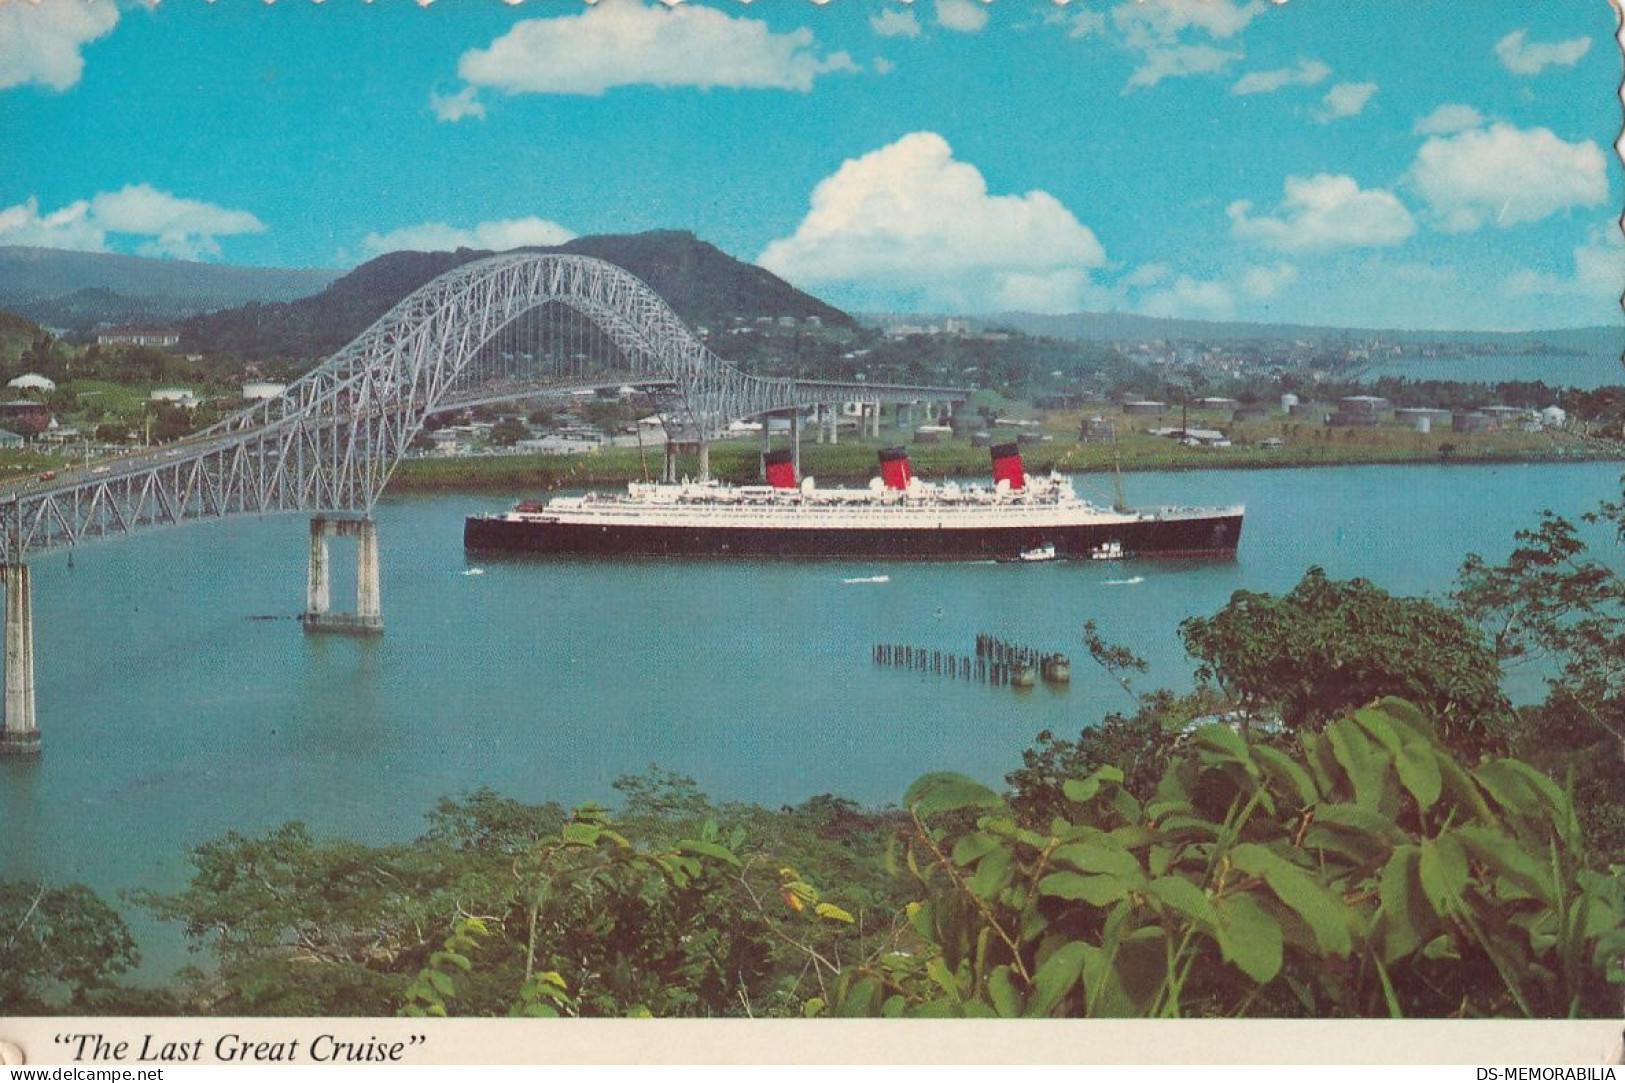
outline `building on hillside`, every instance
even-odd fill
[[[1545,408],[1540,411],[1540,417],[1542,424],[1548,427],[1559,427],[1565,424],[1567,419],[1567,414],[1564,409],[1554,404]]]
[[[249,401],[259,401],[275,399],[283,395],[288,387],[285,383],[270,381],[250,381],[242,384],[242,399]]]
[[[44,392],[54,391],[57,385],[54,381],[42,375],[35,373],[27,373],[8,381],[7,388],[26,390],[36,390]]]
[[[46,404],[25,400],[16,400],[8,402],[0,402],[0,419],[8,429],[20,434],[26,439],[36,437],[50,428],[54,420],[51,410]]]
[[[177,406],[188,410],[195,409],[201,402],[190,388],[166,387],[152,390],[149,395],[149,402],[160,403]]]
[[[103,346],[131,345],[161,348],[167,348],[177,345],[180,337],[177,331],[159,329],[117,328],[97,334],[97,344]]]

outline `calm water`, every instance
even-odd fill
[[[1126,702],[1120,690],[1080,658],[1079,627],[1093,617],[1109,640],[1130,644],[1154,663],[1144,687],[1190,683],[1175,629],[1183,616],[1217,610],[1235,589],[1287,590],[1313,562],[1337,576],[1367,575],[1397,593],[1442,592],[1469,548],[1497,558],[1543,506],[1574,515],[1619,490],[1615,463],[1562,466],[1351,468],[1130,476],[1129,497],[1139,504],[1245,501],[1249,519],[1236,563],[995,565],[743,564],[481,561],[474,576],[460,546],[463,515],[505,504],[490,497],[400,498],[379,508],[386,636],[376,641],[306,636],[290,618],[301,606],[308,526],[302,516],[235,520],[158,532],[41,558],[34,564],[38,702],[46,753],[35,763],[0,763],[0,876],[84,881],[110,897],[121,887],[181,885],[185,848],[231,829],[253,833],[295,818],[322,832],[379,840],[411,837],[437,797],[485,785],[526,800],[613,800],[612,780],[653,763],[692,775],[712,795],[779,805],[829,791],[874,804],[894,801],[926,769],[957,769],[997,783],[1041,728],[1070,734]],[[872,667],[869,647],[880,640],[967,653],[980,630],[1078,658],[1070,691],[1026,693]],[[131,915],[154,974],[183,963],[177,935]],[[885,583],[843,583],[883,574]]]
[[[1401,376],[1408,379],[1493,383],[1515,381],[1543,381],[1554,387],[1592,388],[1625,384],[1625,369],[1618,354],[1587,354],[1579,356],[1507,355],[1397,359],[1374,367],[1362,377],[1369,381],[1382,376]]]

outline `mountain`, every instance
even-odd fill
[[[163,323],[252,301],[288,301],[320,291],[341,273],[335,269],[265,268],[30,247],[0,246],[0,306],[45,325],[83,332],[118,323]]]
[[[1054,315],[1012,312],[968,318],[977,329],[1006,328],[1037,336],[1080,341],[1146,341],[1159,339],[1213,342],[1245,340],[1283,340],[1332,341],[1346,337],[1353,340],[1378,338],[1397,343],[1453,342],[1492,345],[1511,353],[1520,345],[1537,343],[1553,349],[1599,354],[1625,354],[1625,326],[1531,330],[1526,332],[1431,331],[1206,321],[1162,318],[1123,313],[1077,313]],[[863,317],[864,322],[880,324],[901,319],[918,324],[941,323],[945,316],[912,315],[907,317]]]
[[[182,350],[232,355],[245,359],[324,357],[338,350],[413,290],[450,269],[495,253],[461,248],[454,252],[393,252],[371,260],[333,282],[319,294],[289,303],[247,305],[192,318],[179,324]],[[651,286],[690,327],[723,325],[733,317],[780,316],[819,316],[827,325],[854,326],[850,316],[795,288],[764,269],[736,260],[688,232],[658,231],[640,234],[581,237],[562,246],[523,250],[595,256],[625,268]]]

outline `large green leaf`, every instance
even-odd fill
[[[1362,708],[1354,713],[1354,720],[1384,747],[1393,761],[1401,782],[1412,794],[1423,809],[1431,808],[1438,800],[1443,784],[1434,748],[1411,728],[1392,716],[1388,708],[1384,707]]]
[[[1147,891],[1173,910],[1211,931],[1218,928],[1220,921],[1211,901],[1201,888],[1187,879],[1177,876],[1168,876],[1151,881],[1147,886]]]
[[[1131,853],[1113,844],[1079,843],[1057,847],[1052,854],[1052,860],[1072,867],[1083,872],[1109,874],[1132,883],[1138,883],[1144,879],[1143,871],[1137,858]]]
[[[1104,783],[1121,783],[1124,778],[1123,772],[1115,766],[1104,765],[1082,779],[1069,779],[1063,782],[1062,790],[1068,800],[1081,804],[1086,803],[1094,798],[1100,791]]]
[[[955,863],[962,866],[968,866],[1001,845],[1000,839],[981,832],[974,832],[963,836],[956,841],[952,850],[952,858]]]
[[[1472,857],[1500,877],[1526,892],[1528,896],[1555,908],[1558,900],[1550,863],[1527,850],[1516,840],[1483,825],[1468,824],[1455,829],[1453,833]]]
[[[1237,868],[1261,877],[1283,904],[1299,916],[1312,931],[1321,950],[1329,954],[1346,955],[1352,947],[1348,919],[1348,910],[1338,896],[1316,881],[1306,872],[1272,851],[1258,844],[1247,843],[1236,847],[1230,858]]]
[[[1384,867],[1379,883],[1380,912],[1379,927],[1382,962],[1391,962],[1409,954],[1421,946],[1435,926],[1434,918],[1426,910],[1427,903],[1420,890],[1418,875],[1419,849],[1411,844],[1397,849]]]
[[[930,816],[943,811],[951,811],[957,808],[1001,808],[1004,804],[999,795],[969,777],[949,771],[939,771],[917,780],[903,796],[903,807],[913,811],[916,816]]]
[[[1258,745],[1252,749],[1252,754],[1276,784],[1287,786],[1302,808],[1318,803],[1319,795],[1309,773],[1304,767],[1281,751],[1266,745]]]
[[[1039,881],[1038,888],[1040,894],[1069,900],[1082,901],[1097,907],[1102,907],[1125,898],[1131,886],[1117,877],[1109,875],[1088,876],[1064,871],[1048,874]]]
[[[1214,905],[1220,920],[1218,940],[1223,958],[1256,982],[1262,984],[1271,981],[1280,970],[1283,958],[1283,939],[1279,924],[1251,898],[1243,893],[1217,899]]]
[[[1098,949],[1082,941],[1072,941],[1061,947],[1046,958],[1034,975],[1033,992],[1026,1014],[1030,1017],[1040,1018],[1049,1016],[1076,984],[1081,976],[1085,961],[1093,954],[1098,953]]]
[[[1421,843],[1419,878],[1424,893],[1437,914],[1441,916],[1454,912],[1463,898],[1469,875],[1469,868],[1463,848],[1454,836],[1447,833]]]
[[[1389,758],[1384,750],[1356,725],[1344,720],[1329,726],[1325,732],[1326,741],[1330,746],[1337,762],[1352,785],[1355,803],[1373,809],[1379,808],[1385,789]]]
[[[1007,883],[1012,857],[1010,850],[996,850],[981,859],[977,866],[976,871],[967,882],[969,889],[978,897],[985,900],[992,900],[997,893]]]
[[[966,776],[954,773],[940,772],[925,775],[910,786],[904,797],[904,806],[923,818],[941,812],[967,808],[998,808],[1003,806],[1003,800],[988,787]]]
[[[987,988],[989,998],[997,1014],[1004,1018],[1018,1018],[1022,1014],[1024,998],[1011,979],[1011,969],[1007,964],[993,968],[988,977]]]

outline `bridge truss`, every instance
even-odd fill
[[[960,400],[965,393],[957,389],[761,378],[743,373],[714,355],[645,283],[616,265],[584,256],[534,253],[498,256],[457,267],[416,290],[331,358],[271,398],[172,445],[104,460],[0,491],[0,564],[16,564],[35,552],[138,529],[236,514],[284,511],[369,512],[428,416],[468,405],[630,385],[647,388],[662,408],[669,439],[705,441],[734,420],[843,401],[899,402]],[[584,318],[609,351],[503,349],[503,332],[540,309]]]

